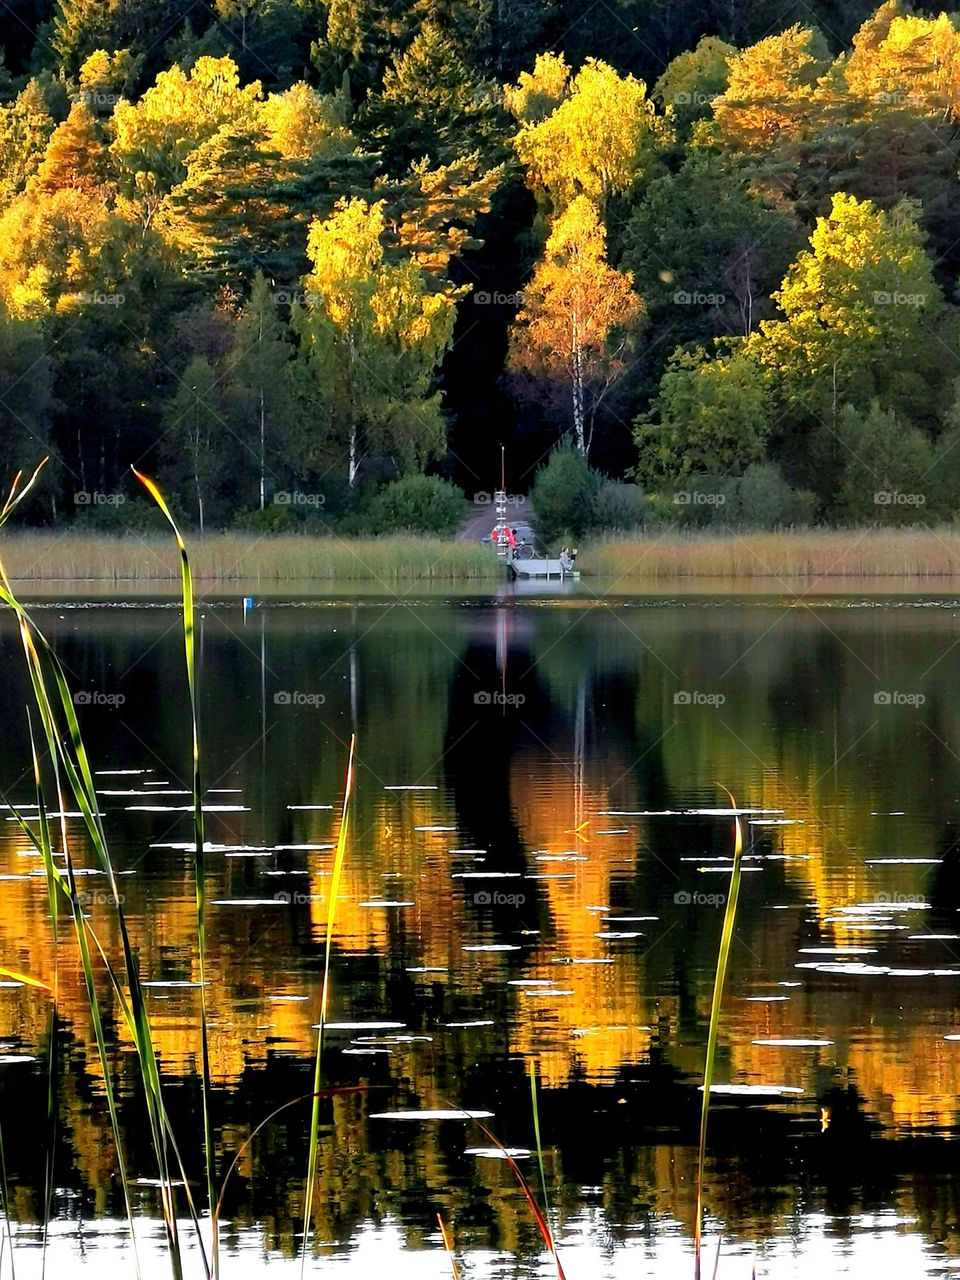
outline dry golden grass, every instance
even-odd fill
[[[881,530],[875,529],[760,532],[685,535],[674,533],[605,540],[587,546],[580,557],[581,572],[595,576],[630,579],[650,579],[692,577],[717,579],[860,578],[918,578],[960,576],[960,531],[950,527],[938,529]]]
[[[197,582],[267,584],[285,581],[493,580],[503,578],[503,568],[490,551],[475,544],[409,537],[354,539],[226,534],[191,539],[191,561]],[[4,537],[3,554],[11,579],[23,582],[61,581],[103,583],[180,581],[180,563],[177,551],[165,538],[76,534],[23,533]]]

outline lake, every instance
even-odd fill
[[[691,1276],[701,1072],[734,834],[726,788],[745,812],[745,873],[724,1001],[716,1077],[713,1102],[705,1189],[707,1274],[723,1231],[719,1277],[944,1276],[960,1272],[960,680],[960,597],[790,598],[429,595],[203,605],[199,631],[203,760],[209,810],[208,1000],[220,1173],[241,1153],[224,1196],[223,1277],[298,1274],[313,1067],[330,879],[349,742],[356,733],[358,762],[348,849],[336,908],[324,1066],[326,1084],[363,1087],[323,1101],[316,1218],[306,1272],[323,1277],[449,1277],[437,1215],[449,1226],[465,1278],[555,1276],[513,1172],[478,1122],[408,1113],[473,1109],[539,1190],[528,1064],[535,1063],[549,1211],[568,1280]],[[66,664],[97,783],[189,1180],[203,1201],[196,945],[190,833],[190,727],[179,613],[169,602],[79,605],[44,602],[35,616]],[[0,984],[0,1114],[17,1278],[41,1275],[47,1134],[55,1128],[48,1275],[134,1276],[114,1148],[83,979],[66,921],[55,953],[41,865],[6,809],[0,856],[0,966],[60,989],[55,1018],[49,992],[8,976]],[[134,1187],[144,1276],[167,1275],[148,1133],[130,1036],[116,1016],[106,1026]],[[15,628],[0,618],[0,782],[6,803],[31,803],[26,681]],[[83,877],[84,906],[110,955],[120,946],[103,875]],[[75,818],[78,862],[95,867]],[[51,1048],[57,1102],[47,1117]]]

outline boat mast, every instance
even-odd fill
[[[496,515],[495,540],[498,557],[505,560],[512,559],[504,531],[507,526],[506,514],[507,510],[507,499],[505,481],[505,447],[501,442],[501,488],[495,492],[494,497]]]

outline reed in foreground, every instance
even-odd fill
[[[578,563],[584,574],[626,581],[644,579],[652,580],[688,577],[718,579],[768,579],[772,588],[784,579],[855,578],[859,579],[960,577],[960,531],[953,527],[938,529],[876,529],[682,534],[674,532],[596,541],[583,550]]]
[[[733,862],[715,974],[704,1069],[697,1169],[697,1191],[694,1247],[695,1263],[694,1270],[695,1280],[701,1280],[701,1254],[703,1211],[703,1191],[708,1121],[723,993],[735,926],[741,879],[741,864],[743,845],[742,827],[734,799],[729,796],[734,816],[735,828]]]
[[[287,1106],[312,1099],[311,1133],[304,1235],[306,1249],[317,1164],[319,1098],[351,1089],[320,1089],[323,1027],[328,991],[334,904],[345,852],[354,749],[351,744],[330,901],[314,1091],[275,1110],[255,1127],[221,1181],[210,1108],[212,1090],[206,1002],[205,843],[197,692],[198,670],[194,639],[195,599],[190,560],[184,541],[163,498],[151,480],[137,474],[172,526],[178,551],[183,610],[184,649],[191,715],[196,926],[200,982],[200,1040],[203,1145],[210,1252],[165,1102],[164,1082],[137,958],[129,932],[90,763],[63,663],[16,595],[4,558],[0,558],[0,602],[14,613],[41,730],[35,735],[32,715],[29,724],[37,813],[27,816],[10,804],[12,816],[41,860],[46,877],[50,917],[55,945],[60,948],[59,907],[63,899],[68,905],[97,1050],[133,1251],[134,1275],[141,1276],[128,1158],[117,1107],[117,1070],[107,1038],[108,1017],[120,1016],[134,1045],[153,1152],[166,1239],[166,1253],[174,1280],[184,1280],[184,1255],[176,1198],[181,1187],[195,1234],[200,1265],[206,1280],[220,1280],[219,1225],[226,1185],[242,1153],[265,1126]],[[112,912],[122,950],[122,961],[113,962],[82,903],[67,811],[76,806],[89,844],[109,887]],[[6,523],[35,484],[40,468],[24,486],[19,474],[0,512],[0,528]],[[0,1136],[0,1198],[13,1268],[13,1242],[5,1164]],[[113,1006],[100,993],[95,969],[98,960],[109,981]],[[21,974],[25,982],[50,991],[55,1015],[57,990]],[[47,803],[48,789],[57,800],[54,812]],[[55,848],[52,820],[59,818]],[[53,1089],[53,1059],[49,1074]]]

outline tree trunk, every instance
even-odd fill
[[[578,317],[575,312],[572,319],[572,338],[571,342],[572,364],[572,387],[573,415],[576,446],[581,454],[586,455],[582,348],[579,339]]]
[[[203,499],[199,472],[200,450],[201,446],[199,424],[198,422],[194,435],[194,480],[198,506],[199,531],[202,538],[204,530],[204,516]]]
[[[359,466],[357,417],[353,392],[353,374],[357,361],[357,354],[354,334],[351,330],[349,337],[348,349],[349,355],[349,383],[348,410],[350,415],[348,473],[348,483],[351,490],[355,487]]]
[[[261,377],[259,388],[259,411],[260,445],[259,465],[260,475],[259,495],[260,499],[260,510],[263,511],[265,507],[265,396],[262,378],[263,366],[262,360],[263,326],[264,320],[262,307],[259,312],[258,323],[258,361]]]
[[[78,418],[76,431],[78,463],[80,478],[81,491],[87,492],[85,461],[83,439],[81,423]]]
[[[259,397],[260,407],[260,480],[259,491],[261,512],[265,509],[265,402],[263,386],[261,384]]]
[[[349,486],[352,490],[355,486],[359,465],[357,454],[357,430],[355,418],[351,419],[349,447],[348,478]]]

